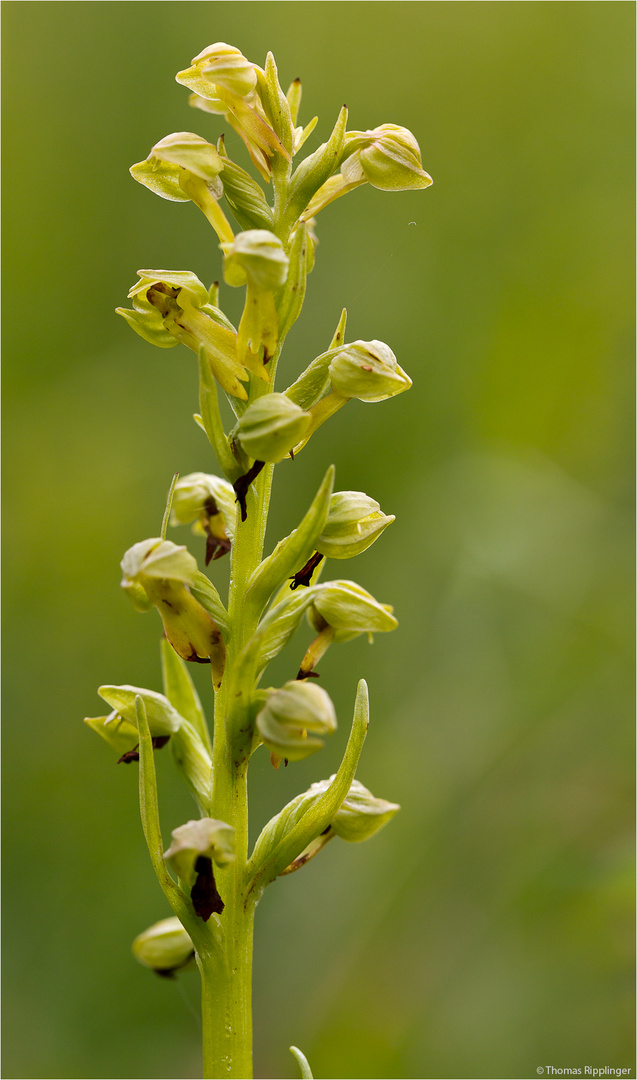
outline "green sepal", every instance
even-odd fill
[[[332,174],[342,154],[347,121],[347,108],[343,106],[329,140],[301,162],[293,174],[290,181],[288,199],[284,214],[285,219],[290,228],[294,226],[315,193]]]
[[[307,226],[301,222],[294,231],[289,256],[289,267],[286,281],[277,299],[277,307],[280,341],[284,338],[299,316],[305,297],[311,241],[308,236]]]
[[[103,738],[112,750],[121,755],[133,749],[139,741],[139,736],[135,726],[121,716],[115,710],[108,715],[95,718],[84,717],[84,722],[93,730]]]
[[[151,155],[148,159],[136,163],[130,167],[129,171],[133,179],[161,197],[169,201],[182,202],[191,201],[190,195],[186,194],[180,184],[180,178],[183,174],[183,169],[176,165],[165,162],[155,157]]]
[[[131,581],[140,583],[144,586],[143,578],[178,581],[188,583],[192,581],[197,570],[197,562],[184,545],[177,545],[160,537],[154,537],[137,543],[127,550],[122,559],[120,565],[124,575],[122,584],[126,586]]]
[[[224,163],[224,169],[220,175],[226,199],[231,210],[240,227],[244,230],[256,228],[272,230],[274,223],[273,212],[268,204],[262,188],[244,169],[229,159],[226,154],[222,136],[216,145]]]
[[[204,742],[211,751],[210,737],[204,712],[198,695],[183,658],[179,657],[166,638],[161,637],[160,648],[164,694],[180,715],[190,722]]]
[[[311,505],[297,529],[277,544],[274,550],[255,570],[249,582],[244,602],[260,613],[269,598],[280,585],[305,563],[315,549],[316,542],[326,524],[335,475],[334,467],[330,465]]]
[[[301,1072],[301,1080],[313,1080],[313,1075],[308,1062],[304,1054],[296,1047],[290,1045],[289,1049],[299,1065]]]
[[[200,813],[207,814],[210,809],[212,790],[212,763],[210,754],[199,733],[191,723],[185,720],[171,740],[170,745],[175,763],[185,780],[196,802]]]
[[[321,399],[328,390],[330,382],[328,369],[331,361],[341,348],[343,344],[347,319],[347,310],[343,308],[339,321],[327,351],[316,358],[291,386],[285,392],[286,396],[305,409],[309,409]]]
[[[159,313],[154,311],[140,311],[118,307],[114,310],[124,318],[132,329],[141,337],[148,342],[162,348],[170,348],[177,345],[178,341],[165,327]]]
[[[248,875],[251,879],[248,892],[254,892],[256,898],[260,897],[266,886],[287,868],[301,852],[329,826],[347,795],[354,777],[369,723],[369,711],[367,685],[362,679],[358,687],[351,732],[340,767],[326,790],[314,791],[310,790],[298,796],[264,827],[256,843],[247,868]]]
[[[171,735],[178,731],[183,722],[183,718],[164,695],[146,689],[125,684],[120,686],[112,685],[103,685],[98,688],[99,695],[121,716],[132,725],[137,725],[136,699],[140,698],[144,705],[150,732],[152,737]]]
[[[401,806],[376,797],[357,780],[353,780],[349,792],[334,819],[333,826],[336,835],[349,842],[361,842],[372,837],[398,812]]]
[[[355,491],[335,492],[331,498],[326,525],[316,542],[316,550],[325,556],[332,558],[344,559],[358,555],[371,546],[389,524],[395,520],[395,516],[388,516],[381,511],[378,503],[362,492]]]
[[[179,478],[175,485],[170,523],[173,525],[188,524],[198,519],[208,500],[211,496],[216,504],[229,538],[233,540],[235,531],[236,501],[234,489],[229,482],[218,476],[201,472],[194,472]],[[198,527],[192,531],[202,532],[202,528]]]
[[[223,603],[215,586],[203,572],[197,570],[189,587],[191,593],[215,622],[225,638],[229,629],[229,618],[227,610]]]
[[[248,666],[253,666],[257,672],[262,670],[281,650],[290,639],[300,622],[304,614],[315,598],[321,586],[311,586],[295,592],[288,590],[285,598],[271,608],[262,619],[255,633],[248,643],[242,654],[242,661]]]
[[[341,579],[322,583],[312,604],[320,619],[314,620],[314,611],[310,613],[312,625],[319,631],[327,624],[335,630],[334,640],[338,642],[347,640],[361,633],[387,632],[396,628],[398,624],[391,606],[380,603],[366,590],[354,581]]]
[[[215,146],[193,132],[182,131],[171,133],[154,145],[149,156],[191,173],[215,187],[220,173],[224,167],[224,163]]]
[[[142,584],[137,581],[131,580],[123,580],[121,584],[136,610],[142,614],[148,611],[154,606]]]
[[[276,463],[280,462],[306,433],[311,421],[311,416],[294,403],[285,394],[271,393],[252,401],[237,425],[236,437],[246,454],[255,460]]]
[[[302,408],[308,410],[324,396],[329,387],[330,382],[329,369],[331,361],[341,350],[341,346],[336,346],[315,358],[311,363],[293,384],[284,391],[285,395]]]

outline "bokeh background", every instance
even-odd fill
[[[127,682],[160,689],[157,620],[137,615],[119,589],[119,558],[132,543],[158,531],[171,474],[215,467],[191,414],[197,408],[194,358],[184,350],[154,351],[113,314],[141,267],[191,268],[208,283],[221,275],[217,242],[193,206],[161,202],[131,180],[127,171],[161,136],[188,127],[216,139],[222,120],[191,111],[173,75],[212,40],[232,42],[258,64],[273,49],[283,81],[304,80],[303,118],[321,117],[311,148],[327,137],[342,101],[355,129],[395,121],[416,132],[434,188],[396,195],[365,188],[332,205],[318,219],[320,247],[303,316],[289,337],[281,386],[327,345],[343,304],[349,311],[348,337],[387,340],[415,381],[412,392],[376,406],[353,403],[317,435],[299,460],[279,466],[269,544],[295,526],[329,461],[337,463],[337,487],[365,489],[399,520],[356,564],[331,565],[330,576],[353,576],[396,610],[401,628],[370,646],[362,639],[331,650],[320,666],[341,718],[339,732],[320,755],[275,774],[261,753],[251,769],[251,811],[255,830],[309,782],[332,773],[342,752],[358,676],[370,681],[373,721],[358,775],[368,787],[404,807],[391,826],[366,846],[335,843],[303,872],[273,884],[258,911],[255,974],[256,1076],[296,1076],[289,1043],[302,1046],[319,1078],[528,1077],[542,1067],[634,1067],[632,1028],[632,679],[631,471],[633,4],[621,2],[177,2],[6,2],[4,11],[5,343],[4,1077],[17,1078],[199,1077],[198,976],[165,982],[134,964],[129,941],[148,924],[169,914],[149,865],[138,820],[135,766],[118,768],[81,717],[100,714],[97,684]],[[166,756],[158,755],[164,836],[193,812]],[[272,681],[288,678],[310,637],[306,628],[272,670]],[[224,287],[221,302],[236,318],[240,293]]]

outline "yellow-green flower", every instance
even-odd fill
[[[133,310],[121,308],[116,309],[139,335],[154,344],[166,348],[181,342],[198,354],[202,348],[212,373],[226,392],[243,400],[247,400],[247,393],[241,382],[248,379],[247,369],[237,358],[237,335],[221,311],[209,302],[209,292],[195,275],[187,271],[141,270],[137,272],[140,279],[127,294],[133,303]]]

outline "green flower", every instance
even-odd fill
[[[259,69],[245,58],[239,50],[221,41],[207,47],[191,61],[191,66],[177,74],[176,81],[194,91],[190,99],[190,104],[204,111],[223,115],[242,138],[255,166],[266,180],[270,180],[272,156],[277,153],[290,160],[290,156],[278,138],[267,118],[257,87]]]
[[[224,160],[213,145],[194,133],[188,132],[178,132],[167,136],[154,145],[147,159],[133,165],[130,169],[133,178],[161,197],[171,201],[193,201],[206,216],[222,241],[231,241],[233,236],[232,229],[217,202],[225,192],[219,176],[224,167]]]
[[[123,316],[132,328],[146,340],[163,348],[169,348],[181,342],[197,354],[201,349],[213,375],[228,394],[246,401],[248,396],[242,382],[248,379],[247,369],[237,358],[237,335],[221,311],[210,303],[210,294],[203,284],[194,274],[185,271],[141,270],[137,272],[140,279],[127,294],[133,303],[133,309],[116,308],[117,313]]]

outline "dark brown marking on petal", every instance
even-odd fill
[[[292,583],[290,587],[293,591],[300,586],[309,587],[313,573],[324,557],[322,554],[317,551],[310,558],[300,571],[296,572],[294,576],[290,579]]]
[[[194,867],[197,877],[191,889],[191,899],[195,913],[206,922],[213,913],[221,914],[225,906],[216,887],[211,858],[200,855],[197,859]]]
[[[187,657],[184,657],[185,661],[192,662],[203,664],[210,664],[210,657],[204,657],[206,658],[199,657],[195,650]]]

